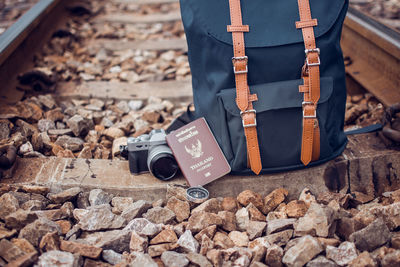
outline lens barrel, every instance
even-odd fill
[[[148,152],[147,165],[150,172],[157,178],[164,181],[168,180],[174,177],[178,171],[179,167],[174,157],[170,148],[166,145],[157,145],[150,147]]]

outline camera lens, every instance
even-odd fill
[[[157,178],[161,180],[168,180],[174,177],[177,172],[179,168],[170,148],[165,145],[159,145],[149,148],[147,163],[149,171]]]

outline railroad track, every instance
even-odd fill
[[[112,13],[104,12],[85,21],[98,30],[96,38],[85,38],[79,45],[88,54],[88,48],[94,49],[97,57],[101,51],[114,55],[120,55],[133,51],[132,57],[145,54],[155,55],[175,64],[175,58],[168,55],[168,51],[174,51],[182,61],[179,66],[163,67],[168,74],[159,81],[156,74],[146,80],[134,83],[120,82],[121,72],[117,75],[109,70],[120,63],[88,75],[72,75],[69,81],[65,79],[57,82],[56,90],[49,93],[58,101],[72,100],[76,103],[86,103],[78,101],[102,100],[125,101],[134,99],[147,101],[151,96],[157,96],[175,103],[190,101],[192,96],[190,74],[178,75],[178,68],[185,67],[186,41],[178,34],[173,34],[174,24],[180,19],[176,3],[172,0],[112,0],[107,5],[125,5],[127,11],[115,11],[115,6]],[[351,138],[348,148],[341,158],[335,161],[315,168],[289,173],[249,177],[227,176],[215,182],[209,191],[221,195],[231,195],[250,188],[256,191],[270,191],[278,186],[287,187],[292,194],[297,196],[304,187],[308,187],[316,193],[329,189],[344,192],[355,189],[370,195],[378,194],[390,188],[400,186],[400,164],[398,151],[386,148],[374,134]],[[19,158],[11,175],[12,180],[5,179],[1,182],[45,184],[55,188],[66,188],[76,186],[87,188],[100,187],[124,195],[134,194],[138,198],[154,200],[165,190],[166,184],[149,175],[132,176],[129,172],[128,163],[124,161],[101,159],[47,157],[43,158]],[[386,29],[383,33],[378,26],[351,9],[345,25],[343,36],[344,55],[350,58],[350,64],[347,69],[348,75],[364,89],[370,92],[386,105],[400,101],[399,85],[399,40],[395,34]],[[71,17],[66,8],[65,1],[47,0],[35,6],[33,11],[24,15],[22,22],[18,22],[0,37],[1,56],[0,81],[3,85],[1,94],[3,102],[15,102],[22,98],[23,92],[14,90],[17,84],[17,75],[33,68],[35,63],[27,53],[27,49],[38,52],[51,37],[54,31],[64,26]],[[129,38],[129,30],[148,27],[150,33],[140,38]],[[153,5],[167,7],[157,14],[141,14],[141,8],[131,6],[145,6],[150,11]],[[184,178],[173,179],[173,183],[184,184]],[[168,25],[170,34],[157,30]],[[106,71],[110,78],[103,80],[100,76]],[[166,63],[161,61],[154,65],[155,69]],[[115,58],[109,60],[107,57],[101,60],[113,62]],[[60,60],[65,66],[74,65]],[[109,145],[110,142],[102,138],[103,143]],[[357,49],[353,48],[352,42],[357,43]],[[265,183],[265,179],[271,179],[272,183]],[[16,116],[11,118],[14,122],[20,116]],[[109,177],[119,177],[117,182]],[[61,14],[65,14],[62,20],[58,20]],[[364,54],[371,55],[369,61]],[[14,62],[27,62],[22,65]],[[80,54],[86,61],[85,55]]]

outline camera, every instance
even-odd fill
[[[132,137],[128,138],[127,143],[127,148],[130,171],[134,174],[138,174],[146,172],[149,172],[157,178],[161,180],[168,180],[174,177],[179,169],[178,165],[173,155],[171,150],[168,146],[166,140],[166,132],[162,129],[154,129],[148,134],[144,134],[136,138]]]

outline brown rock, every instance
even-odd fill
[[[35,221],[38,217],[36,213],[28,211],[22,209],[18,209],[17,211],[12,213],[5,217],[6,226],[9,228],[13,228],[18,230],[22,229],[26,225]]]
[[[223,229],[229,232],[230,231],[235,231],[237,227],[236,226],[236,217],[234,213],[227,211],[220,211],[219,213],[218,211],[218,216],[220,216],[222,220],[222,229]],[[209,236],[210,238],[212,237],[210,236]]]
[[[23,251],[28,254],[30,253],[37,252],[33,245],[27,240],[25,239],[15,238],[11,240],[12,243],[18,247]]]
[[[227,234],[220,232],[216,232],[213,239],[215,249],[216,248],[221,249],[225,249],[230,248],[235,246],[235,245],[232,240],[231,240]]]
[[[400,250],[396,250],[396,251],[390,253],[385,256],[384,257],[381,262],[381,266],[384,267],[400,266]]]
[[[216,232],[217,227],[216,225],[212,225],[210,226],[205,228],[199,232],[199,233],[195,235],[196,240],[200,242],[202,239],[203,235],[207,235],[211,240],[213,238]]]
[[[307,263],[306,267],[338,267],[338,265],[332,261],[327,259],[327,258],[321,255],[321,256],[316,257],[315,259]]]
[[[113,207],[112,212],[117,214],[121,214],[123,211],[128,209],[133,202],[133,199],[130,197],[114,197],[111,202]]]
[[[210,263],[206,257],[200,254],[191,252],[187,254],[186,255],[187,259],[193,264],[196,266],[207,267],[212,267],[211,263]]]
[[[377,266],[377,264],[367,251],[364,252],[358,255],[358,257],[351,261],[348,266],[351,267],[373,267]]]
[[[286,230],[277,233],[268,235],[265,237],[266,241],[271,244],[275,244],[279,246],[283,246],[287,244],[288,241],[292,238],[293,234],[293,230]]]
[[[2,239],[1,241],[0,239],[0,257],[1,257],[8,262],[11,262],[18,259],[20,257],[26,254],[25,253],[25,252],[11,242],[6,239]]]
[[[267,251],[267,247],[263,246],[258,246],[251,248],[251,250],[253,255],[252,262],[264,262],[265,260],[265,256]]]
[[[203,255],[206,255],[208,251],[214,248],[214,243],[207,235],[203,235],[202,237],[200,249],[199,253]]]
[[[396,249],[400,250],[400,232],[396,232],[392,234],[391,242],[391,246],[395,249]]]
[[[19,257],[13,261],[8,263],[6,266],[11,267],[19,267],[30,266],[34,264],[37,260],[37,252],[32,252],[23,255]]]
[[[60,150],[56,156],[59,158],[75,158],[75,156],[71,150],[67,149],[64,150],[61,151]]]
[[[61,240],[60,249],[63,251],[65,251],[78,254],[89,258],[96,259],[100,257],[102,250],[102,248],[100,248],[93,246],[69,241]]]
[[[42,252],[45,252],[53,250],[59,250],[60,248],[60,239],[57,233],[55,232],[51,232],[53,233],[48,233],[43,236],[40,242],[39,247]]]
[[[239,203],[238,202],[235,198],[231,197],[224,197],[221,203],[221,207],[224,211],[228,211],[236,213],[236,212],[240,207]]]
[[[50,110],[46,112],[45,113],[45,118],[54,122],[59,121],[63,121],[64,117],[64,115],[61,109],[62,108],[57,108]]]
[[[273,220],[268,222],[267,229],[267,235],[271,234],[285,230],[289,229],[293,229],[293,227],[294,223],[298,220],[292,218],[290,219],[279,219]]]
[[[223,259],[223,255],[221,250],[213,249],[212,249],[208,251],[206,257],[209,259],[213,266],[222,266]]]
[[[383,246],[370,253],[370,254],[373,258],[378,264],[381,264],[382,261],[385,256],[392,253],[392,252],[396,251],[395,249],[384,246]]]
[[[186,196],[186,190],[184,187],[177,185],[172,184],[167,184],[167,189],[166,198],[167,200],[172,197],[174,196],[179,199],[185,201],[187,201]]]
[[[273,267],[281,267],[283,266],[282,261],[282,257],[283,259],[284,252],[282,248],[276,245],[274,245],[269,248],[268,249],[265,258],[265,262],[268,266]]]
[[[363,204],[370,202],[374,199],[374,196],[363,194],[365,193],[357,192],[352,192],[352,196],[351,203],[354,203],[355,206]]]
[[[266,221],[266,219],[265,215],[261,213],[257,207],[252,203],[251,203],[246,207],[247,211],[248,209],[249,215],[250,220],[255,221]]]
[[[188,201],[179,200],[179,199],[174,196],[170,198],[169,197],[166,207],[174,212],[176,216],[176,220],[179,222],[181,222],[189,218],[190,214],[190,206],[188,202]]]
[[[19,206],[19,202],[18,201],[13,195],[9,193],[4,193],[6,194],[1,195],[0,200],[0,219],[4,220],[6,216],[18,210]]]
[[[206,212],[197,212],[193,214],[189,218],[188,222],[187,229],[191,230],[191,231],[196,233],[209,226],[214,225],[218,225],[216,226],[222,225],[222,220],[217,214]]]
[[[163,252],[173,250],[179,247],[179,245],[171,243],[165,243],[163,244],[153,245],[148,247],[148,255],[149,255],[153,258],[159,256],[161,256]]]
[[[337,221],[336,232],[336,234],[341,238],[345,240],[349,240],[349,236],[356,231],[356,223],[354,219],[352,218],[346,217],[344,217]]]
[[[304,188],[299,197],[299,200],[305,202],[308,208],[311,204],[311,203],[316,202],[316,198],[315,197],[310,190],[311,189],[305,188]]]
[[[241,192],[237,197],[238,202],[243,206],[247,206],[251,203],[256,207],[259,209],[263,209],[264,203],[261,195],[257,193],[250,190],[246,190],[242,192]]]
[[[56,194],[48,194],[48,196],[47,196],[52,202],[57,203],[62,203],[73,200],[78,194],[82,192],[82,190],[78,187],[73,187],[75,188],[71,188]]]
[[[320,204],[328,205],[332,200],[336,200],[340,205],[342,207],[346,209],[348,208],[350,197],[348,194],[337,193],[328,191],[328,192],[321,193],[317,198],[317,202],[322,203]]]
[[[137,232],[133,231],[132,230],[130,242],[129,246],[130,250],[131,251],[144,252],[147,250],[148,244],[148,237],[143,235],[139,235]]]
[[[106,129],[101,133],[104,135],[111,140],[112,140],[125,136],[125,135],[124,131],[118,128],[114,127],[111,127]]]
[[[36,194],[47,195],[49,193],[50,189],[50,188],[46,186],[28,185],[23,185],[21,188],[24,192],[29,193]]]
[[[60,220],[55,222],[60,226],[61,230],[61,232],[64,236],[65,235],[68,233],[72,226],[70,221],[66,220]]]
[[[264,214],[266,214],[274,210],[278,205],[284,201],[288,194],[288,192],[286,189],[282,188],[278,188],[273,191],[264,198],[264,204],[262,209],[261,209]]]
[[[146,111],[148,112],[144,112],[141,118],[151,123],[156,123],[161,121],[162,119],[162,117],[160,113],[156,111]]]
[[[55,231],[58,233],[56,234],[61,234],[61,230],[59,226],[55,223],[54,222],[44,218],[39,218],[39,219],[30,224],[26,225],[20,232],[18,237],[27,239],[31,244],[37,247],[39,246],[40,239],[47,233],[51,233]]]
[[[188,223],[189,222],[185,221],[183,222],[182,222],[178,224],[173,226],[173,229],[177,235],[178,236],[180,236],[185,232],[186,228],[186,227]]]
[[[145,212],[142,216],[152,222],[158,224],[166,224],[170,223],[174,220],[176,216],[174,212],[171,210],[167,208],[157,207],[149,209],[146,213]]]
[[[101,261],[97,261],[90,259],[85,259],[83,267],[110,267],[114,265],[112,265]]]
[[[279,211],[281,212],[273,211],[268,213],[266,219],[268,222],[273,220],[280,219],[287,219],[288,217],[286,213],[287,212]]]
[[[303,201],[297,200],[293,200],[288,203],[286,207],[286,212],[288,216],[289,217],[294,218],[298,218],[303,217],[306,213],[308,209],[308,208],[305,202]]]
[[[196,213],[197,212],[206,212],[218,214],[217,213],[222,210],[220,200],[219,200],[215,198],[211,198],[192,210],[192,214]]]
[[[233,242],[236,247],[247,247],[249,242],[249,240],[248,236],[246,232],[232,231],[228,234],[228,236]]]
[[[0,224],[0,239],[7,238],[9,238],[15,235],[16,233],[17,235],[17,231],[15,229],[9,230],[4,227]]]
[[[122,253],[130,250],[129,248],[132,230],[110,230],[112,231],[98,232],[88,234],[82,239],[78,239],[78,241],[84,243],[103,248],[103,250],[113,250],[118,253]]]
[[[257,261],[253,261],[250,266],[251,267],[269,267],[261,262]]]
[[[165,243],[174,243],[178,241],[178,239],[174,231],[167,229],[162,231],[150,241],[150,245]]]

